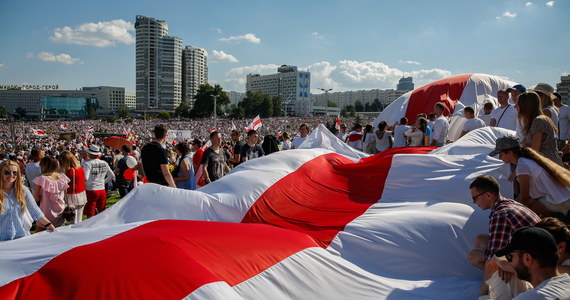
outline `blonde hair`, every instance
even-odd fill
[[[80,167],[80,164],[76,157],[69,151],[66,150],[61,153],[59,157],[59,163],[61,171],[65,174],[69,169],[76,169]]]
[[[531,148],[522,147],[522,148],[511,149],[516,156],[526,158],[534,161],[541,167],[546,171],[553,181],[562,186],[570,186],[570,171],[559,165],[550,159],[543,156]]]
[[[25,188],[22,183],[21,171],[19,166],[15,161],[8,160],[0,164],[0,177],[1,175],[0,184],[0,212],[4,212],[4,206],[3,208],[4,200],[4,191],[3,193],[4,185],[4,177],[3,173],[7,170],[9,166],[16,166],[18,169],[18,173],[16,179],[14,183],[14,189],[17,202],[20,204],[22,213],[26,211],[27,208],[25,199],[25,195],[24,190]]]

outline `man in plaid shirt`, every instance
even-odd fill
[[[469,252],[468,258],[473,265],[485,271],[484,281],[488,279],[497,269],[492,259],[496,251],[504,247],[508,244],[511,233],[516,229],[527,226],[532,226],[540,221],[540,217],[527,207],[516,201],[504,198],[500,194],[499,183],[491,176],[479,176],[471,183],[470,188],[473,202],[483,210],[492,209],[489,218],[489,235],[479,235],[475,241],[475,248]],[[488,292],[488,288],[484,282],[480,295],[486,295]]]

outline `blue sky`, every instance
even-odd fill
[[[291,64],[311,71],[313,92],[318,88],[331,88],[338,91],[394,87],[401,76],[413,76],[417,87],[448,76],[466,73],[485,73],[505,77],[528,86],[544,81],[554,86],[560,81],[560,76],[570,73],[570,0],[545,1],[493,0],[465,1],[454,0],[362,1],[269,1],[185,1],[181,0],[135,1],[1,0],[0,5],[0,84],[58,84],[65,89],[76,89],[86,86],[108,85],[125,87],[127,91],[135,92],[135,51],[133,22],[138,14],[163,20],[169,24],[169,34],[183,39],[183,44],[205,48],[209,55],[209,82],[221,84],[225,90],[243,91],[246,73],[271,74],[279,64]]]

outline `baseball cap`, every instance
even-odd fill
[[[495,255],[499,257],[511,253],[516,250],[521,250],[532,254],[541,253],[547,254],[550,253],[555,254],[557,251],[557,245],[555,240],[551,233],[542,228],[536,227],[523,227],[514,231],[507,246],[496,251]]]
[[[510,149],[519,148],[520,144],[518,139],[512,136],[503,136],[505,137],[498,138],[496,141],[496,145],[495,150],[489,153],[489,156],[495,156],[501,152],[502,151]]]
[[[507,92],[512,92],[510,91],[517,90],[522,92],[526,92],[526,88],[522,85],[520,84],[516,84],[518,85],[515,85],[511,88],[506,89]]]

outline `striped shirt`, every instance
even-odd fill
[[[485,254],[487,260],[491,259],[494,255],[496,251],[506,246],[513,231],[519,228],[527,226],[534,226],[541,219],[533,211],[519,202],[501,197],[496,202],[489,217],[489,233],[490,237]]]
[[[17,202],[14,189],[11,190],[10,194],[4,193],[3,210],[0,214],[0,241],[11,240],[19,238],[30,234],[29,230],[32,220],[37,220],[44,216],[44,215],[37,205],[31,193],[28,188],[24,187],[25,201],[26,201],[27,209],[23,214],[21,211],[21,205]],[[25,222],[25,218],[29,223]],[[24,228],[25,225],[28,228]]]

